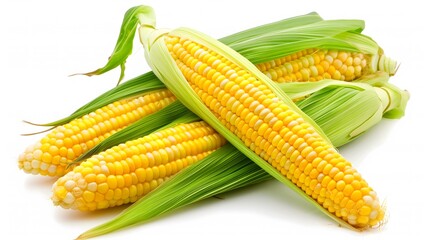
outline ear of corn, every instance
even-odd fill
[[[186,106],[210,125],[240,151],[273,176],[290,187],[333,219],[347,227],[362,229],[379,225],[384,218],[384,212],[374,191],[354,168],[337,152],[321,129],[292,102],[292,100],[245,58],[216,40],[196,31],[184,28],[157,31],[152,23],[141,17],[140,39],[145,49],[146,57],[153,71],[179,99]]]
[[[84,210],[104,209],[108,207],[117,206],[135,201],[158,186],[164,181],[187,166],[202,159],[206,156],[226,143],[225,139],[203,121],[186,124],[182,124],[155,132],[144,137],[121,144],[91,157],[58,180],[53,187],[53,202],[65,208]]]
[[[28,173],[53,176],[61,176],[68,171],[67,166],[84,153],[114,133],[143,117],[159,110],[172,103],[176,99],[169,90],[164,89],[145,94],[135,98],[121,100],[98,109],[97,110],[56,128],[35,144],[30,146],[19,156],[18,163],[19,168]]]

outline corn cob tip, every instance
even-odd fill
[[[42,149],[45,148],[41,142],[34,143],[36,144],[28,146],[24,152],[18,156],[18,167],[27,173],[35,175],[39,175],[58,176],[64,174],[65,167],[60,165],[61,158],[56,158],[52,159],[52,154],[58,153],[58,149],[53,147],[46,150]]]

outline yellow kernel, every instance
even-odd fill
[[[348,56],[349,55],[345,52],[342,51],[338,53],[337,59],[338,59],[343,62],[345,62],[347,60]]]
[[[324,176],[322,182],[321,183],[322,187],[328,187],[326,186],[330,183],[331,179],[329,176]]]
[[[125,185],[125,183],[123,175],[118,175],[116,176],[117,182],[117,188],[123,188]]]
[[[359,214],[365,216],[369,216],[372,210],[369,206],[362,206],[359,210]]]
[[[343,178],[343,180],[346,181],[344,182],[348,184],[352,183],[353,179],[354,181],[354,176],[351,174],[346,174]]]
[[[362,224],[367,224],[369,220],[369,217],[367,216],[359,216],[357,219],[357,223]]]
[[[97,202],[100,202],[104,200],[104,195],[100,193],[96,192],[95,194],[95,198],[93,199]]]
[[[132,182],[133,182],[131,174],[125,174],[123,175],[124,181],[124,183],[126,187],[131,186]]]
[[[336,187],[336,182],[333,180],[332,180],[328,183],[327,188],[327,189],[331,191],[335,189]]]
[[[97,181],[96,180],[96,175],[92,173],[88,173],[90,174],[81,174],[84,175],[85,175],[85,181],[88,183]],[[87,169],[89,168],[84,168],[84,170]],[[82,171],[82,173],[86,172],[84,171]]]
[[[351,195],[351,199],[356,202],[362,198],[362,194],[361,191],[357,190],[355,190]]]
[[[358,190],[361,189],[361,182],[357,180],[353,180],[351,184],[352,184],[353,188]]]
[[[148,182],[152,180],[153,178],[153,172],[151,168],[149,168],[145,170],[146,174],[145,173],[146,177],[146,182]]]
[[[333,65],[336,69],[340,69],[343,64],[343,62],[341,60],[337,59],[335,59],[333,63]]]
[[[343,190],[343,192],[345,195],[346,196],[350,196],[353,192],[354,191],[353,187],[349,184],[345,186]]]
[[[83,193],[83,197],[86,202],[90,202],[94,201],[95,195],[93,192],[89,191],[84,191]]]
[[[98,184],[97,191],[102,194],[104,194],[108,191],[109,187],[107,183],[100,183],[102,184]]]
[[[117,186],[117,180],[115,176],[111,175],[110,174],[107,178],[107,183],[110,189],[115,189]]]
[[[324,167],[322,172],[326,175],[328,175],[332,169],[333,167],[333,165],[329,163]]]
[[[109,202],[107,200],[103,200],[97,203],[97,209],[104,209],[109,207]]]
[[[96,174],[96,179],[95,181],[99,184],[105,182],[106,182],[107,179],[105,175],[103,174],[98,174],[97,176]]]
[[[113,199],[114,194],[114,190],[110,189],[106,192],[105,197],[106,198],[104,199],[109,200]]]
[[[134,197],[137,196],[137,187],[135,185],[131,185],[133,186],[130,186],[129,191],[129,195],[130,197]]]
[[[114,194],[113,199],[118,200],[122,198],[122,190],[118,188],[114,190]]]
[[[128,188],[123,188],[122,191],[122,199],[126,199],[129,198],[130,192]]]

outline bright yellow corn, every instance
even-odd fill
[[[316,81],[324,79],[344,80],[349,81],[359,78],[364,75],[373,73],[378,69],[373,69],[371,64],[367,64],[367,62],[371,62],[372,55],[355,52],[351,52],[334,50],[312,49],[308,49],[264,63],[257,64],[256,67],[271,79],[277,82],[287,82]]]
[[[159,110],[176,100],[170,91],[164,89],[134,98],[117,101],[82,117],[74,120],[67,124],[57,127],[34,145],[28,147],[19,157],[18,164],[20,169],[28,173],[53,176],[61,176],[72,169],[66,169],[68,164],[72,162],[82,154],[109,136],[146,115],[150,114]]]
[[[90,210],[103,209],[108,207],[117,206],[135,201],[158,186],[168,178],[189,165],[200,160],[226,143],[225,139],[205,122],[201,121],[192,123],[180,125],[162,130],[138,139],[121,144],[91,157],[57,180],[53,187],[53,195],[52,199],[55,204],[67,208],[83,210]]]
[[[236,63],[237,59],[229,59],[232,55],[223,55],[218,51],[213,50],[185,36],[189,32],[185,29],[176,35],[172,32],[164,35],[163,39],[172,58],[191,87],[205,105],[222,124],[239,138],[243,144],[310,196],[328,211],[357,228],[365,228],[378,225],[384,216],[384,212],[375,193],[361,176],[309,122],[295,109],[281,97],[277,96],[273,88],[260,78],[262,76]],[[158,48],[154,47],[150,50],[157,54],[163,47]],[[161,46],[158,41],[149,46]],[[145,34],[145,27],[140,34]],[[161,66],[155,64],[154,69]]]

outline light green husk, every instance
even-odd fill
[[[154,72],[160,79],[178,98],[184,105],[208,123],[220,133],[233,145],[245,155],[274,177],[295,191],[323,212],[343,226],[354,229],[354,227],[330,213],[295,185],[282,175],[269,164],[252,151],[245,146],[238,137],[231,133],[205,106],[193,90],[192,90],[173,60],[165,44],[164,35],[169,34],[190,39],[214,50],[232,61],[236,65],[253,73],[259,79],[269,86],[272,91],[284,102],[288,104],[290,108],[299,114],[328,142],[331,142],[318,125],[309,117],[303,113],[281,89],[264,75],[248,60],[238,53],[220,43],[220,42],[194,30],[183,28],[171,30],[159,30],[155,29],[155,20],[152,8],[145,6],[140,6],[132,9],[132,11],[138,19],[141,26],[139,30],[140,39],[145,49],[145,55],[149,64]],[[327,31],[326,38],[318,35],[319,40],[328,44],[331,48],[349,50],[353,49],[358,50],[356,45],[350,44],[346,47],[335,40],[333,42],[331,37],[337,35],[342,36],[355,33],[360,32],[363,27],[356,27],[349,32],[336,32],[331,30],[334,29],[340,29],[347,24],[341,21],[339,21],[337,26]],[[271,43],[278,48],[276,52],[282,52],[283,48],[295,52],[304,49],[314,47],[314,42],[301,41],[287,46],[279,47],[279,35],[272,34],[271,38],[265,39],[262,42]],[[266,52],[258,51],[257,57],[265,61],[269,59],[278,58],[272,51]],[[123,55],[122,61],[117,59],[110,59],[107,65],[109,69],[105,67],[100,70],[94,71],[99,73],[110,70],[113,65],[109,62],[118,62],[122,66],[128,55]],[[381,52],[377,44],[364,46],[367,51],[375,54]],[[299,26],[297,32],[304,33],[303,37],[307,36],[306,27]],[[322,25],[317,30],[323,33],[325,21],[322,21]],[[115,49],[120,45],[125,43],[118,40],[118,44]],[[364,37],[369,42],[371,42],[370,38]],[[379,65],[378,58],[374,62]],[[315,33],[310,31],[310,35]],[[121,73],[123,76],[123,67]],[[291,33],[286,34],[288,37]]]

